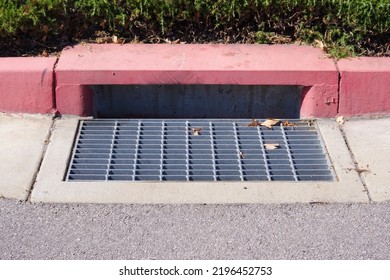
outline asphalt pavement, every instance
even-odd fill
[[[0,199],[0,259],[168,259],[390,259],[390,203],[352,204],[294,204],[272,205],[140,205],[114,204],[36,204],[28,202],[5,199]]]

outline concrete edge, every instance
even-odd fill
[[[149,204],[180,203],[206,203],[210,204],[231,203],[303,203],[322,202],[326,203],[343,202],[369,202],[367,195],[351,160],[348,151],[336,122],[328,120],[319,120],[319,128],[323,136],[324,142],[331,157],[338,181],[332,182],[307,182],[301,183],[257,182],[193,182],[189,183],[177,182],[69,182],[63,181],[78,125],[78,118],[56,120],[55,128],[38,176],[36,185],[31,196],[31,202],[84,203],[145,203]]]

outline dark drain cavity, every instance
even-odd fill
[[[282,122],[269,128],[262,126],[248,126],[252,121],[247,119],[235,120],[216,120],[196,119],[178,120],[133,119],[129,120],[89,120],[81,121],[77,137],[66,177],[66,181],[206,181],[332,181],[333,177],[329,164],[328,158],[314,123],[301,120]]]
[[[247,85],[102,85],[93,86],[94,118],[149,118],[153,119],[158,118],[170,119],[203,118],[209,119],[222,118],[232,119],[255,118],[272,118],[295,119],[300,118],[301,93],[303,87],[297,86],[269,86]]]

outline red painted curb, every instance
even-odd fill
[[[90,85],[113,84],[221,84],[256,85],[296,85],[303,86],[301,110],[301,117],[333,117],[337,115],[352,116],[356,115],[390,113],[390,58],[373,58],[365,57],[339,60],[336,65],[319,50],[308,46],[282,45],[147,45],[140,44],[128,45],[107,44],[100,45],[77,45],[64,50],[59,60],[55,75],[57,82],[55,86],[53,69],[57,58],[0,58],[0,111],[5,112],[40,113],[50,113],[56,108],[63,114],[92,115],[93,94]]]
[[[362,58],[343,59],[338,62],[338,66],[340,73],[340,98],[339,115],[349,116],[371,114],[390,113],[390,58],[386,57],[381,58],[371,57],[360,57]]]
[[[301,117],[330,117],[337,114],[338,98],[338,72],[332,59],[327,59],[320,50],[307,46],[285,45],[180,45],[155,45],[133,44],[126,45],[108,44],[98,45],[80,45],[65,49],[62,53],[56,70],[57,84],[61,89],[56,96],[58,109],[61,113],[82,115],[91,112],[91,108],[85,108],[85,104],[93,104],[89,101],[86,101],[79,92],[73,92],[73,87],[108,84],[217,84],[254,85],[299,85],[305,87],[301,109]]]
[[[54,108],[53,71],[57,58],[21,57],[15,58],[0,58],[0,111],[5,112],[41,113],[50,113]]]

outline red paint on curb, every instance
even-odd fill
[[[93,45],[80,45],[64,50],[57,66],[57,83],[59,87],[80,85],[123,84],[224,84],[247,85],[299,85],[313,88],[306,92],[306,96],[302,103],[302,116],[307,117],[315,116],[328,117],[336,115],[337,105],[333,101],[337,96],[338,73],[333,61],[325,57],[321,50],[307,46],[285,45],[185,45],[157,45],[135,44],[123,45],[111,44]],[[58,109],[64,114],[84,114],[92,108],[81,110],[83,102],[80,94],[60,92],[57,96]],[[316,104],[315,110],[308,108]]]
[[[56,73],[57,88],[53,90],[53,68],[57,58],[0,58],[0,111],[7,112],[42,113],[50,113],[57,109],[63,114],[72,114],[85,116],[92,115],[93,93],[89,85],[110,84],[224,84],[251,85],[294,85],[303,86],[301,110],[301,117],[332,117],[338,115],[349,116],[367,114],[390,113],[390,58],[370,58],[366,57],[340,60],[338,64],[341,80],[338,88],[338,71],[332,59],[325,58],[320,50],[307,46],[285,45],[147,45],[140,44],[126,45],[106,44],[104,45],[80,45],[64,50],[59,61]]]
[[[339,115],[350,116],[367,114],[390,113],[390,58],[360,57],[362,58],[343,59],[338,62],[338,67],[341,75],[340,90],[340,104]]]
[[[338,97],[338,85],[321,84],[308,87],[304,87],[302,92],[301,117],[301,118],[324,117],[332,117],[337,115]]]
[[[92,90],[89,86],[77,85],[58,85],[56,88],[56,98],[57,108],[67,108],[66,112],[62,111],[58,111],[61,113],[70,114],[84,116],[90,116],[94,113],[92,112],[93,104],[93,94]]]
[[[0,58],[0,111],[5,112],[42,113],[50,113],[54,107],[53,84],[53,70],[56,58],[17,57],[19,58]]]

